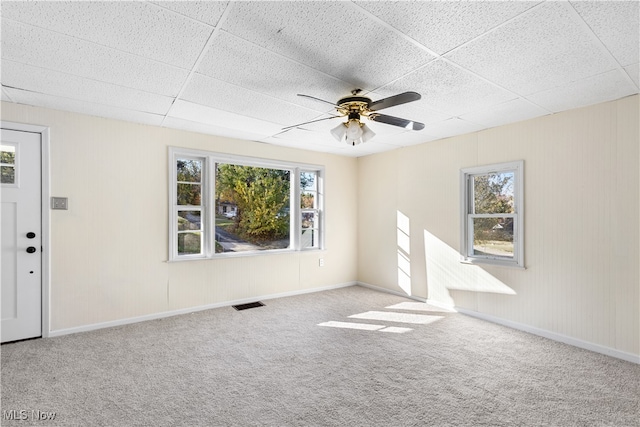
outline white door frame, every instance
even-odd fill
[[[41,187],[42,197],[41,202],[42,234],[42,300],[42,331],[41,333],[43,338],[50,336],[50,265],[51,258],[50,227],[50,140],[49,127],[11,122],[4,121],[0,121],[0,127],[4,129],[36,133],[41,134]]]

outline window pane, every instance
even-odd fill
[[[308,228],[317,228],[315,227],[316,217],[315,212],[303,212],[302,215],[302,227],[303,229]]]
[[[313,229],[303,229],[301,236],[301,248],[312,248],[317,246],[317,230]]]
[[[0,163],[7,165],[15,165],[15,151],[16,147],[9,145],[0,145]]]
[[[514,218],[473,218],[473,255],[488,256],[495,256],[513,258],[514,254]]]
[[[201,230],[201,212],[197,211],[178,211],[178,231],[191,230]]]
[[[197,206],[201,205],[201,184],[177,184],[177,199],[178,205],[190,205]]]
[[[502,172],[473,176],[473,206],[474,210],[472,213],[480,214],[493,213],[515,213],[514,202],[514,172]]]
[[[198,232],[194,233],[178,233],[178,255],[201,254],[201,233]]]
[[[251,251],[288,248],[290,244],[290,171],[241,165],[218,163],[216,167],[216,252],[230,252]]]
[[[0,164],[1,184],[15,184],[15,153],[16,147],[11,145],[0,145]]]
[[[1,183],[4,184],[14,184],[15,182],[15,168],[12,166],[0,166],[1,179]]]
[[[177,159],[177,181],[182,182],[201,182],[202,165],[202,161],[197,160]]]
[[[304,191],[301,195],[301,208],[304,209],[312,209],[316,207],[315,204],[315,193],[306,192],[305,194]]]
[[[317,181],[315,172],[301,172],[300,175],[301,201],[301,208],[306,209],[311,209],[316,208]]]

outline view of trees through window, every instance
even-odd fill
[[[215,177],[216,187],[216,249],[216,253],[276,249],[283,249],[289,247],[291,243],[290,235],[291,171],[286,170],[240,165],[217,163]]]
[[[0,148],[0,163],[1,179],[1,183],[6,184],[13,184],[15,181],[15,146],[3,145]]]
[[[218,254],[237,252],[250,252],[287,249],[291,250],[316,249],[321,247],[321,218],[322,193],[319,189],[320,169],[302,167],[294,163],[264,161],[260,159],[229,156],[216,156],[212,153],[190,151],[174,154],[171,172],[173,191],[171,198],[170,255],[172,259],[190,259],[211,258]]]
[[[514,251],[514,221],[515,217],[514,188],[515,174],[511,172],[503,172],[472,176],[473,194],[472,213],[471,217],[473,234],[473,255],[487,255],[505,257],[513,257]]]
[[[202,171],[203,163],[201,160],[179,159],[176,164],[177,170],[177,198],[178,210],[177,214],[178,250],[179,255],[194,254],[200,254],[202,251],[203,237],[202,220]]]

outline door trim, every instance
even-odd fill
[[[41,334],[43,338],[50,336],[50,287],[51,279],[50,275],[51,269],[50,218],[50,160],[50,136],[49,127],[36,125],[19,123],[4,121],[0,121],[0,127],[3,129],[26,132],[37,133],[41,135],[41,194],[42,242],[42,289],[41,317],[42,321]]]

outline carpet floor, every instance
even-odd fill
[[[240,311],[227,307],[72,335],[7,344],[1,347],[2,425],[41,426],[495,426],[640,426],[640,366],[392,295],[357,286],[265,301],[266,306]]]

